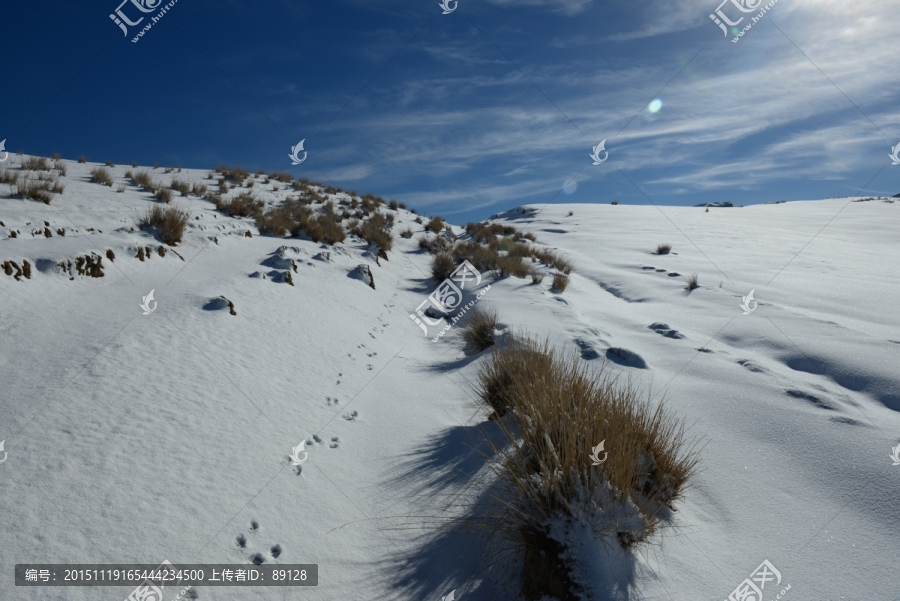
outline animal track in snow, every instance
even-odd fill
[[[338,448],[339,444],[339,438],[336,436],[331,438],[331,441],[330,448]]]
[[[339,399],[330,397],[331,396],[327,396],[326,398],[326,402],[328,406],[335,405],[339,404]]]
[[[657,322],[652,324],[648,328],[653,330],[663,336],[675,339],[682,339],[685,337],[676,330],[670,328],[667,324]]]
[[[752,361],[748,359],[741,359],[736,362],[752,372],[759,373],[764,373],[766,372],[765,368]]]
[[[788,389],[784,392],[792,397],[810,402],[812,404],[820,408],[833,411],[837,409],[832,403],[813,395],[800,390],[792,389]]]
[[[234,541],[235,545],[239,548],[245,548],[246,546],[247,541],[246,537],[242,535],[238,535]]]
[[[367,370],[372,370],[374,369],[372,364],[367,364]]]
[[[607,350],[606,355],[607,359],[620,365],[642,369],[647,367],[646,363],[641,356],[634,352],[626,349],[612,347]]]
[[[345,414],[341,417],[346,420],[350,421],[354,421],[357,416],[358,416],[358,412],[354,410],[349,414]]]
[[[270,555],[274,558],[278,558],[282,552],[282,549],[280,545],[276,544],[276,545],[272,546],[270,550]]]
[[[248,525],[249,530],[252,534],[258,532],[259,526],[258,522],[254,521],[256,520],[251,520]]]
[[[667,274],[670,277],[678,277],[682,274],[675,272],[671,272]]]
[[[317,435],[313,435],[313,438],[316,443],[322,443],[322,439]]]

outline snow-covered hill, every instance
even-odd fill
[[[424,229],[406,209],[395,210],[394,245],[386,262],[354,235],[337,245],[260,234],[252,218],[231,218],[196,194],[172,200],[191,214],[182,242],[172,248],[135,223],[157,200],[125,179],[126,166],[112,167],[114,187],[90,182],[92,165],[66,161],[65,190],[46,204],[11,196],[0,183],[0,261],[31,265],[30,277],[0,274],[0,435],[9,459],[0,464],[0,600],[121,600],[130,592],[122,588],[16,588],[12,574],[15,563],[243,563],[260,554],[265,562],[319,564],[318,588],[198,588],[198,599],[437,600],[454,589],[457,600],[517,599],[514,585],[488,570],[471,535],[431,537],[426,525],[460,510],[483,463],[471,443],[495,426],[474,410],[472,384],[481,355],[466,356],[455,328],[434,344],[409,317],[431,292],[430,255],[415,242]],[[615,580],[633,572],[629,599],[690,601],[725,598],[766,559],[781,572],[780,588],[765,587],[767,601],[789,584],[785,600],[894,599],[900,594],[900,468],[888,457],[900,441],[899,202],[833,199],[736,208],[570,205],[519,208],[496,216],[572,260],[574,269],[564,293],[526,279],[482,274],[492,287],[482,301],[497,309],[504,327],[531,332],[625,373],[666,400],[703,442],[700,469],[670,528],[597,579]],[[288,185],[260,176],[251,191],[269,205],[296,194]],[[206,170],[155,171],[153,178],[216,186]],[[103,276],[78,275],[77,257],[101,259]],[[304,439],[309,457],[298,470],[291,467],[290,451]],[[375,288],[358,277],[358,265],[369,265]],[[683,277],[697,273],[700,287],[688,292]],[[652,254],[661,242],[673,245],[670,254]]]

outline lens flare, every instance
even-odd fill
[[[657,98],[651,101],[648,106],[648,109],[651,114],[655,114],[662,108],[663,104],[662,100]]]
[[[567,194],[573,194],[577,189],[577,182],[573,179],[565,183],[562,188],[562,191]]]

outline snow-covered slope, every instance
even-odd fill
[[[9,459],[0,465],[0,600],[120,600],[131,591],[123,588],[16,588],[12,574],[15,563],[243,563],[260,553],[268,563],[318,563],[318,588],[198,588],[198,599],[437,600],[455,589],[456,599],[517,599],[514,585],[486,571],[475,539],[467,535],[431,537],[427,524],[458,511],[483,463],[469,446],[494,426],[474,410],[471,386],[480,356],[465,356],[454,329],[435,344],[408,317],[433,289],[428,256],[414,241],[424,228],[401,209],[394,228],[414,230],[380,261],[354,236],[333,247],[303,239],[260,236],[252,219],[228,218],[198,196],[173,200],[192,214],[183,243],[160,257],[158,238],[135,227],[136,217],[158,201],[130,185],[124,193],[88,181],[91,166],[67,161],[66,190],[48,205],[9,196],[0,183],[0,261],[31,262],[31,279],[0,275],[0,431]],[[587,362],[606,360],[667,400],[704,442],[699,472],[671,527],[602,578],[616,580],[633,571],[632,599],[724,599],[766,558],[780,571],[786,599],[893,599],[899,595],[900,470],[888,456],[900,440],[900,317],[897,312],[900,203],[836,199],[735,208],[569,205],[523,207],[498,216],[573,260],[575,267],[565,293],[513,277],[493,281],[484,301],[498,309],[504,326],[529,331],[580,351]],[[64,275],[56,264],[93,252],[103,257],[103,278]],[[206,171],[154,172],[154,178],[213,184]],[[253,192],[270,203],[292,194],[258,182]],[[304,439],[310,456],[297,471],[288,455]],[[370,266],[375,289],[353,275],[361,263]],[[752,289],[758,306],[748,315],[739,306]],[[145,316],[140,304],[152,289],[157,308]],[[700,288],[685,291],[684,276],[697,272]],[[672,243],[671,254],[652,254],[658,243]],[[138,247],[150,247],[149,259],[137,260]],[[129,168],[111,168],[120,184]]]

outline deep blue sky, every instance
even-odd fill
[[[124,34],[108,17],[122,0],[84,2],[4,2],[0,30],[3,43],[0,135],[9,150],[48,155],[58,150],[63,156],[208,169],[222,163],[274,170],[403,201],[427,214],[440,214],[457,223],[481,218],[523,203],[598,202],[679,205],[725,200],[740,204],[858,194],[900,193],[900,165],[892,166],[888,155],[900,139],[900,81],[893,24],[900,15],[900,6],[889,1],[782,0],[735,44],[709,18],[719,1],[460,0],[455,12],[443,16],[437,0],[357,2],[180,0],[137,44]],[[305,137],[308,160],[294,168],[288,158],[289,148]],[[609,161],[594,167],[588,153],[605,138]],[[723,10],[734,20],[742,14],[729,3]],[[655,97],[663,102],[658,113],[646,109]],[[129,2],[123,10],[134,20],[140,14]]]

